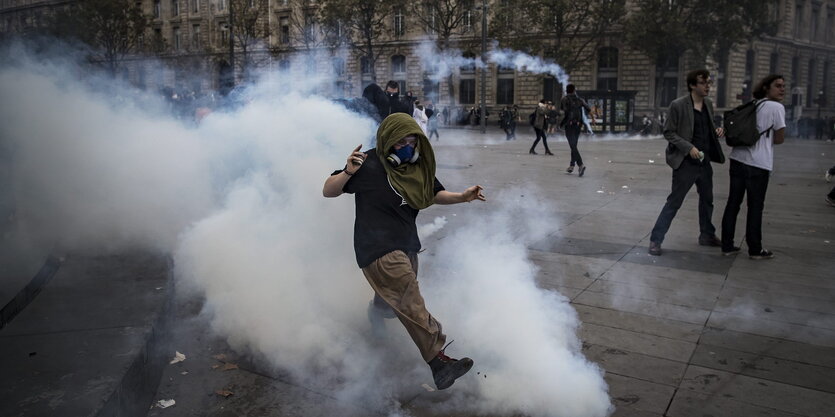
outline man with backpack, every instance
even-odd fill
[[[553,155],[550,150],[547,143],[547,138],[545,133],[546,123],[546,100],[542,99],[539,103],[534,112],[530,116],[530,122],[534,129],[536,134],[536,138],[532,146],[529,151],[529,154],[536,154],[535,149],[540,140],[541,139],[544,146],[546,155]]]
[[[734,245],[736,221],[743,199],[747,193],[747,214],[745,238],[748,248],[749,257],[756,260],[774,258],[774,253],[762,247],[762,215],[769,177],[773,167],[773,146],[784,142],[785,124],[785,109],[781,102],[785,95],[785,82],[782,76],[773,74],[766,77],[757,84],[753,93],[756,118],[756,126],[751,126],[757,139],[750,147],[742,145],[734,146],[729,156],[730,162],[730,179],[728,199],[722,219],[722,253],[727,256],[740,252],[741,248]],[[730,123],[730,119],[725,120]]]
[[[578,176],[583,177],[586,168],[583,163],[578,148],[578,141],[580,132],[584,123],[583,116],[584,111],[588,114],[591,110],[587,103],[576,94],[576,87],[572,84],[566,85],[566,95],[562,98],[560,106],[565,115],[560,125],[565,129],[565,134],[571,150],[571,156],[570,165],[566,170],[567,173],[572,173],[576,164],[579,166]]]
[[[711,162],[724,163],[725,157],[717,138],[724,135],[724,129],[714,127],[712,102],[707,97],[712,83],[709,72],[704,69],[689,72],[686,77],[689,94],[675,99],[669,106],[669,113],[664,130],[664,137],[669,142],[666,149],[666,162],[673,169],[672,180],[672,189],[650,235],[649,254],[659,257],[662,253],[661,245],[672,221],[690,189],[695,183],[699,197],[699,205],[698,209],[700,232],[698,243],[704,246],[720,246],[721,242],[715,234],[715,228],[712,222],[713,200],[713,190]]]

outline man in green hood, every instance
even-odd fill
[[[382,121],[377,132],[377,147],[360,153],[361,145],[355,148],[348,158],[344,168],[333,172],[325,182],[323,192],[324,197],[336,197],[344,193],[355,194],[356,216],[354,228],[354,245],[357,262],[376,294],[369,308],[369,315],[393,313],[402,323],[432,370],[437,389],[446,389],[459,377],[469,371],[474,362],[469,358],[454,359],[444,354],[445,337],[441,325],[426,309],[417,281],[418,259],[417,254],[421,248],[415,220],[419,211],[434,204],[453,204],[478,200],[485,201],[480,184],[472,186],[460,193],[447,192],[435,176],[435,158],[429,140],[412,117],[403,113],[393,113]]]

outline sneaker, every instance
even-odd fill
[[[530,150],[529,153],[530,154],[536,155],[538,153],[533,150]]]
[[[830,172],[830,170],[827,170],[825,173],[825,179],[827,182],[831,182],[833,176]]]
[[[445,346],[428,364],[432,371],[435,384],[438,390],[443,390],[453,385],[454,381],[468,372],[472,367],[474,363],[472,359],[468,358],[454,359],[444,354]]]
[[[699,245],[704,246],[718,247],[721,246],[721,241],[717,236],[713,235],[709,236],[703,236],[705,237],[700,236],[698,241]]]
[[[749,258],[755,260],[757,260],[770,259],[774,257],[774,255],[771,251],[764,249],[762,249],[759,253],[755,254],[749,254]]]
[[[662,254],[661,245],[657,243],[651,241],[649,247],[648,252],[649,254],[655,256],[659,256]]]
[[[834,206],[835,208],[835,199],[831,198],[828,196],[826,196],[825,200],[830,206]]]
[[[569,174],[573,173],[574,167],[575,166],[571,166],[566,169],[566,173],[570,173]]]
[[[734,246],[729,250],[722,250],[722,255],[725,256],[731,256],[737,254],[741,251],[741,248],[739,247]]]
[[[579,169],[578,175],[579,177],[583,177],[585,172],[586,168],[585,166],[580,166]]]

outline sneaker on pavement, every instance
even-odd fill
[[[655,256],[659,256],[662,254],[661,245],[657,243],[651,241],[649,247],[648,252],[649,254]]]
[[[749,258],[754,260],[758,260],[769,259],[773,258],[774,256],[773,252],[770,251],[765,249],[762,249],[759,253],[753,254],[749,254]]]
[[[827,182],[831,182],[833,176],[830,172],[830,170],[827,170],[825,173],[825,179]]]
[[[454,359],[444,354],[444,349],[438,352],[437,356],[428,363],[432,371],[435,384],[438,390],[443,390],[452,386],[455,380],[468,372],[472,367],[474,363],[472,359],[466,357],[459,359]]]
[[[833,199],[828,196],[826,196],[825,201],[831,206],[835,206],[835,199]]]
[[[583,177],[586,170],[586,166],[580,166],[578,175],[579,177]]]

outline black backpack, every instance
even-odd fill
[[[582,113],[583,104],[580,98],[576,96],[567,96],[568,101],[568,105],[566,111],[565,120],[571,122],[581,122],[583,118]]]
[[[727,145],[732,147],[741,146],[752,146],[758,141],[762,134],[766,134],[766,137],[770,137],[771,127],[763,132],[758,132],[757,120],[756,116],[759,106],[767,100],[756,101],[752,100],[724,113],[724,121],[725,137]]]

